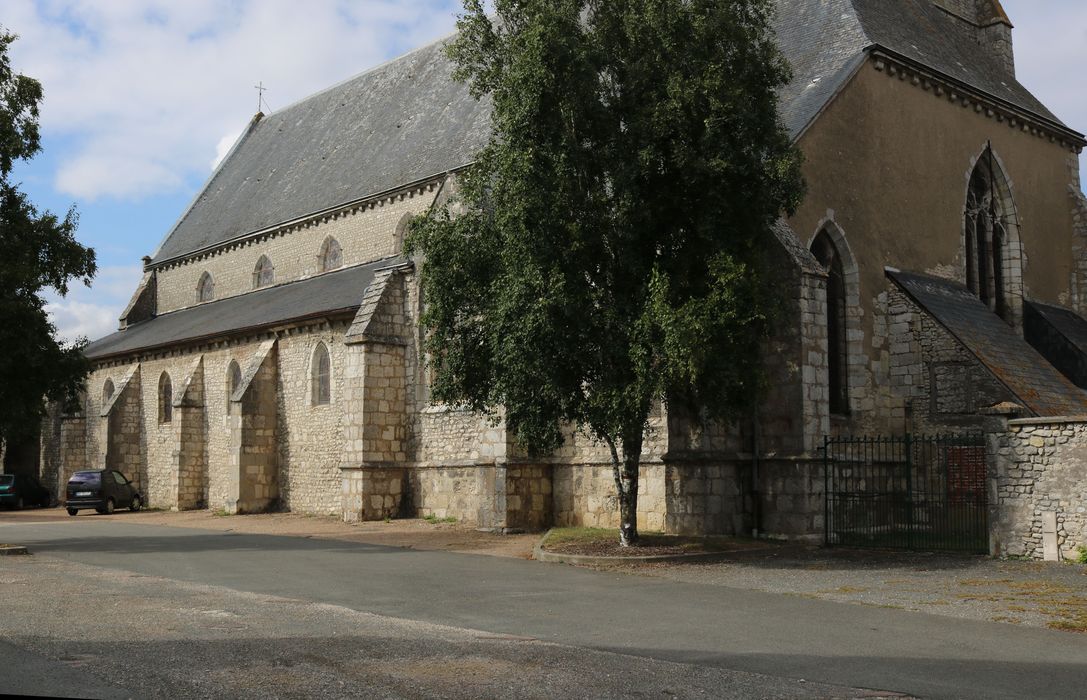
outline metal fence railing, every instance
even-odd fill
[[[985,443],[982,435],[904,435],[890,436],[844,437],[825,438],[824,449],[826,509],[825,516],[825,541],[827,545],[867,546],[921,550],[948,550],[979,553],[988,552],[988,520]]]

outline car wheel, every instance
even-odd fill
[[[114,513],[115,509],[115,503],[113,499],[109,498],[106,502],[102,513],[109,515]]]
[[[140,496],[134,496],[131,503],[130,507],[130,511],[134,512],[138,512],[142,506],[142,502]]]
[[[67,513],[71,516],[76,516],[78,512],[78,510],[74,508],[67,508]]]

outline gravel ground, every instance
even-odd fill
[[[603,568],[638,575],[874,606],[903,609],[947,616],[1087,632],[1087,566],[1070,563],[991,559],[987,557],[778,545],[759,550],[728,553],[723,561],[644,564],[619,564]]]
[[[818,698],[903,697],[898,695],[621,655],[364,613],[343,607],[250,593],[88,566],[43,556],[8,558],[0,567],[0,584],[5,592],[5,614],[0,617],[0,652],[6,650],[6,671],[0,675],[0,693],[189,698],[214,697],[549,698],[553,697]]]

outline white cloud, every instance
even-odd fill
[[[87,287],[77,282],[71,286],[67,297],[61,297],[55,293],[46,294],[46,309],[56,327],[60,338],[69,342],[81,337],[94,340],[117,330],[118,318],[126,306],[143,273],[141,266],[105,266],[98,271],[92,286]]]
[[[229,153],[231,149],[237,141],[241,134],[241,130],[233,131],[223,136],[218,142],[216,148],[216,153],[215,157],[211,163],[211,170],[217,168],[222,161]]]
[[[54,185],[64,193],[87,201],[102,197],[129,198],[174,191],[190,179],[206,176],[208,163],[220,159],[242,128],[257,109],[256,82],[270,87],[264,98],[273,108],[282,107],[402,51],[452,31],[457,0],[312,0],[303,4],[294,0],[121,0],[86,2],[71,0],[4,0],[3,24],[21,36],[12,49],[16,69],[41,80],[46,90],[41,122],[47,135],[67,137],[76,147],[62,155]]]

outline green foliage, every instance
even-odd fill
[[[428,514],[422,519],[431,524],[448,524],[457,522],[457,518],[452,516],[441,518],[432,514]]]
[[[1084,564],[1087,565],[1087,546],[1081,545],[1077,547],[1077,557],[1075,561],[1080,564]]]
[[[38,81],[13,73],[7,51],[17,37],[0,30],[0,252],[0,346],[5,349],[0,355],[0,439],[18,439],[33,435],[45,411],[45,401],[74,402],[88,369],[81,343],[66,346],[57,342],[41,294],[50,287],[64,296],[72,279],[81,279],[88,284],[96,269],[94,252],[78,243],[74,236],[78,218],[72,209],[62,219],[49,212],[40,212],[9,178],[15,162],[33,157],[40,149],[38,120],[42,89]]]
[[[574,423],[611,447],[622,504],[634,499],[643,432],[653,402],[676,397],[718,419],[733,419],[751,407],[761,389],[760,349],[768,334],[774,297],[765,272],[773,222],[796,207],[801,197],[800,156],[778,120],[776,94],[790,74],[769,30],[770,2],[759,0],[496,0],[494,21],[485,14],[481,0],[467,0],[450,53],[474,95],[493,100],[493,138],[460,180],[449,205],[413,222],[406,250],[420,254],[428,351],[440,360],[432,395],[438,400],[505,417],[506,424],[533,455],[549,451],[561,444],[561,423]]]

